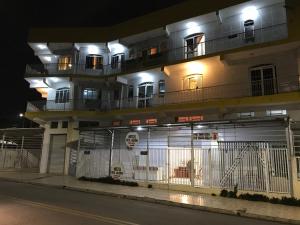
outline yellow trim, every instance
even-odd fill
[[[106,117],[110,117],[134,114],[159,113],[171,111],[178,111],[178,109],[193,110],[213,109],[214,108],[218,109],[222,109],[226,107],[239,107],[272,105],[281,103],[282,104],[287,104],[296,103],[300,102],[300,92],[292,92],[288,93],[285,93],[267,96],[244,97],[240,98],[233,98],[227,99],[217,100],[206,102],[184,103],[175,104],[163,105],[156,107],[149,108],[143,109],[135,109],[114,110],[109,112],[87,111],[57,111],[35,112],[26,112],[25,117],[29,119],[40,118],[46,119],[56,117],[81,117],[94,119]]]

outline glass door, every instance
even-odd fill
[[[277,91],[277,86],[275,72],[274,66],[270,65],[271,66],[267,66],[259,67],[251,69],[250,73],[251,79],[251,84],[252,96],[256,96],[269,95],[275,94]]]
[[[143,83],[138,86],[138,108],[145,108],[150,106],[150,102],[153,96],[153,82],[145,82],[147,83]]]

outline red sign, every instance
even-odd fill
[[[146,122],[147,125],[153,125],[157,124],[157,119],[155,118],[150,118],[152,119],[147,119]]]
[[[203,121],[203,116],[201,115],[198,115],[194,116],[181,116],[177,117],[177,122],[183,123],[184,122],[196,122]]]
[[[141,123],[141,121],[139,120],[130,120],[129,123],[131,125],[140,125]]]

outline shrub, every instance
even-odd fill
[[[79,180],[84,181],[96,182],[103,183],[119,185],[132,186],[138,186],[138,184],[137,182],[127,181],[113,179],[112,177],[108,176],[106,177],[96,178],[80,177]]]
[[[225,197],[229,196],[228,195],[228,191],[224,189],[222,190],[221,191],[220,196]]]

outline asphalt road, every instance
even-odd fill
[[[267,225],[281,224],[270,222],[257,220],[234,216],[213,213],[196,210],[168,206],[114,197],[104,196],[67,190],[12,182],[0,181],[0,225],[97,225],[111,224],[122,225],[133,225],[137,224],[154,225],[225,225],[248,225],[252,224]]]

